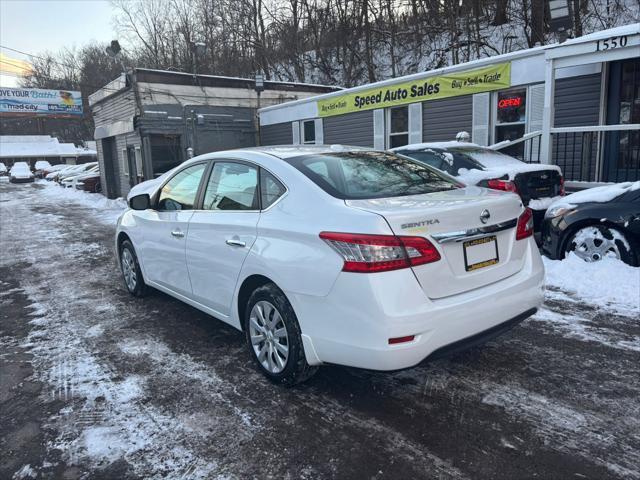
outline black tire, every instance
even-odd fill
[[[98,181],[94,187],[94,193],[100,193],[102,192],[101,183],[99,182]]]
[[[274,383],[289,387],[305,381],[315,374],[318,368],[307,363],[304,352],[299,324],[293,308],[284,294],[274,283],[268,283],[254,290],[247,303],[244,314],[244,327],[247,345],[251,356],[260,371]],[[267,302],[275,307],[285,325],[288,345],[288,357],[282,371],[275,373],[267,369],[260,361],[252,343],[250,324],[251,311],[258,302]]]
[[[129,240],[125,240],[120,244],[119,255],[120,267],[123,274],[123,279],[126,287],[130,294],[136,297],[144,297],[148,292],[148,288],[144,281],[135,250],[133,246]],[[132,267],[135,272],[135,279],[133,283],[128,280],[125,271],[127,267],[124,265],[128,258],[130,263],[132,263]]]
[[[565,256],[569,253],[575,251],[580,241],[576,238],[581,231],[588,229],[593,229],[598,232],[605,240],[612,241],[617,248],[621,260],[631,266],[640,266],[640,247],[634,239],[620,230],[614,227],[605,225],[593,224],[591,225],[584,225],[571,233],[565,247]],[[599,234],[595,233],[596,237]],[[597,261],[597,258],[592,261]]]

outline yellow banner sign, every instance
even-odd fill
[[[503,89],[510,87],[511,63],[503,63],[467,71],[431,77],[424,79],[390,85],[332,97],[317,102],[319,116],[324,117],[418,102]]]

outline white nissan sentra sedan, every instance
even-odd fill
[[[271,379],[287,386],[307,379],[323,362],[377,370],[394,370],[414,366],[425,359],[439,357],[488,340],[533,314],[543,300],[543,265],[532,236],[532,216],[516,194],[477,187],[465,187],[447,175],[410,158],[386,152],[338,146],[314,147],[269,147],[212,153],[190,159],[159,179],[137,187],[128,198],[130,207],[118,220],[116,247],[126,286],[133,295],[142,296],[150,285],[244,331],[249,349],[259,368]]]

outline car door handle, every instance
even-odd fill
[[[226,244],[231,245],[229,246],[245,247],[246,245],[246,243],[242,241],[234,239],[228,239],[227,241],[226,239]]]
[[[184,232],[183,232],[179,230],[173,230],[175,231],[171,231],[171,235],[178,238],[181,238],[185,236]]]

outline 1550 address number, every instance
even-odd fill
[[[609,38],[597,40],[596,45],[596,51],[600,51],[613,49],[617,48],[626,47],[628,39],[626,35],[624,36],[614,36]]]

